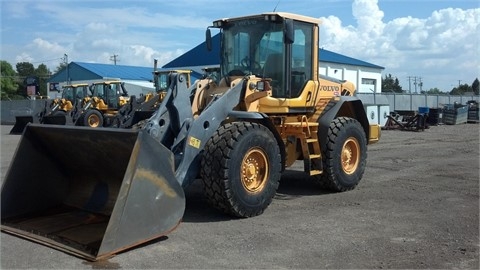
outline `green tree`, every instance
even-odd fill
[[[16,64],[16,70],[19,76],[23,77],[33,75],[35,72],[35,68],[33,64],[28,62],[20,62]]]
[[[40,94],[44,96],[46,96],[48,92],[47,91],[47,82],[50,77],[51,73],[45,64],[42,63],[36,68],[34,74],[39,78],[39,82]]]
[[[6,61],[0,59],[1,86],[0,93],[0,99],[2,100],[6,100],[15,99],[15,97],[18,87],[18,85],[16,81],[16,73],[11,65],[11,64]]]
[[[462,95],[466,92],[473,92],[472,88],[473,87],[467,84],[462,84],[457,87],[455,87],[450,91],[450,95]]]
[[[22,96],[27,97],[27,86],[25,80],[26,77],[35,75],[35,69],[33,64],[28,62],[20,62],[16,64],[16,70],[20,80],[18,81],[18,85],[17,94]]]
[[[382,78],[382,92],[391,92],[402,93],[403,91],[401,86],[400,86],[398,78],[395,77],[395,78],[390,74],[386,75],[385,74],[385,78]]]
[[[446,94],[440,90],[441,89],[434,87],[436,88],[432,88],[427,91],[424,92],[425,91],[421,91],[423,92],[427,94]]]
[[[48,92],[47,89],[47,82],[51,75],[50,71],[44,63],[40,64],[36,69],[33,64],[28,62],[21,62],[16,64],[16,68],[19,79],[18,84],[17,93],[22,96],[26,97],[27,94],[26,90],[27,86],[25,79],[28,77],[34,76],[38,78],[39,91],[40,95],[46,96]]]
[[[472,89],[475,94],[475,95],[479,95],[480,93],[480,83],[477,77],[472,84]]]
[[[67,64],[65,62],[61,62],[56,68],[54,72],[54,73],[58,73],[59,72],[65,68],[66,68]]]

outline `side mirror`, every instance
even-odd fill
[[[284,43],[289,44],[293,44],[294,42],[294,24],[292,19],[285,19],[284,24]]]
[[[212,50],[212,41],[211,32],[209,28],[207,28],[206,33],[206,42],[207,50],[210,51]]]

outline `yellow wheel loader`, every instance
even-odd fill
[[[153,73],[154,77],[155,93],[151,92],[141,96],[138,99],[136,96],[132,95],[126,104],[119,109],[118,112],[113,119],[112,127],[125,128],[131,128],[137,125],[141,125],[146,119],[150,118],[165,96],[168,88],[170,78],[169,74],[174,73],[185,74],[188,88],[191,85],[190,70],[176,70],[160,71],[155,69]]]
[[[50,107],[49,112],[43,115],[41,123],[46,124],[69,125],[73,125],[75,117],[73,114],[75,113],[75,109],[82,106],[89,98],[90,92],[88,84],[82,84],[77,84],[67,85],[63,87],[62,97],[59,99],[54,99]]]
[[[185,74],[172,74],[166,95],[159,107],[141,130],[30,125],[26,128],[2,186],[1,203],[1,230],[21,236],[91,260],[101,259],[168,233],[181,222],[185,206],[184,189],[196,179],[203,181],[205,189],[204,193],[211,205],[223,212],[238,217],[252,217],[262,214],[270,204],[277,190],[282,172],[298,160],[303,161],[305,173],[326,187],[335,191],[346,191],[355,188],[361,179],[366,165],[367,145],[379,141],[380,125],[370,125],[361,101],[354,96],[355,89],[352,83],[323,77],[318,74],[318,54],[319,20],[289,13],[266,13],[257,15],[215,21],[207,30],[207,47],[211,48],[210,28],[218,28],[221,32],[221,79],[218,84],[213,79],[205,78],[188,87]],[[24,164],[30,164],[29,170],[25,170]]]
[[[72,110],[76,109],[77,103],[81,105],[85,97],[88,97],[89,93],[88,84],[73,84],[64,86],[61,98],[57,98],[52,100],[46,100],[42,109],[37,113],[32,116],[16,116],[16,121],[9,134],[21,134],[28,123],[56,124],[60,125],[73,124],[72,115]]]
[[[98,127],[107,127],[112,125],[114,119],[117,114],[119,109],[123,107],[129,101],[129,97],[127,91],[124,86],[124,83],[120,81],[103,81],[93,83],[90,90],[92,94],[91,98],[84,105],[79,115],[78,119],[76,119],[75,125],[79,126]]]

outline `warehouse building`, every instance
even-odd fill
[[[142,67],[104,64],[77,62],[72,62],[59,72],[53,75],[48,81],[48,87],[49,91],[48,96],[55,97],[60,95],[59,90],[66,84],[73,84],[86,83],[90,84],[94,82],[112,80],[120,80],[125,83],[125,87],[129,93],[137,95],[142,93],[145,94],[154,90],[153,79],[153,67]]]

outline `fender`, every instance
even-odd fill
[[[369,124],[368,120],[362,101],[356,97],[345,96],[341,96],[339,100],[332,100],[327,107],[326,111],[322,114],[318,120],[319,126],[319,130],[321,134],[327,134],[331,122],[336,118],[340,116],[352,117],[358,120],[363,128],[365,132],[368,143],[369,133]],[[319,136],[320,144],[322,146],[326,145],[327,136]]]
[[[285,143],[270,119],[266,114],[258,112],[235,111],[231,110],[228,115],[229,119],[234,119],[234,121],[242,121],[253,122],[261,124],[269,129],[274,135],[277,142],[279,146],[281,155],[282,171],[283,172],[285,168],[286,150]]]

